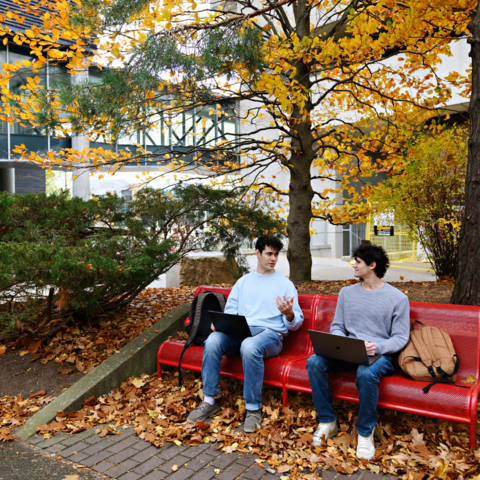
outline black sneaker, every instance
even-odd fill
[[[200,421],[205,421],[209,417],[215,414],[219,409],[219,404],[215,403],[211,405],[203,400],[200,405],[189,414],[187,421],[193,423]]]

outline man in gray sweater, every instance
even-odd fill
[[[369,366],[359,365],[344,361],[327,358],[315,354],[308,359],[307,366],[314,404],[318,413],[319,425],[313,437],[313,446],[325,445],[327,438],[337,435],[338,427],[335,412],[333,408],[328,373],[349,370],[356,370],[356,385],[358,390],[360,406],[356,424],[358,434],[357,457],[369,460],[375,456],[375,449],[373,441],[374,430],[377,420],[378,384],[382,376],[394,371],[394,354],[402,349],[408,341],[410,324],[408,298],[401,292],[382,280],[389,265],[389,260],[385,251],[380,247],[372,245],[361,245],[352,252],[354,276],[364,281],[344,288],[340,292],[334,319],[329,333],[364,340],[368,356],[380,353],[381,357]]]

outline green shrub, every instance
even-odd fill
[[[132,202],[126,207],[122,198],[110,194],[103,198],[86,202],[78,198],[70,198],[65,194],[44,194],[12,195],[0,192],[0,331],[4,337],[19,334],[39,337],[51,335],[68,323],[78,323],[126,306],[148,285],[192,251],[215,248],[220,244],[228,255],[235,255],[243,238],[253,238],[265,232],[283,231],[283,222],[273,217],[257,203],[245,200],[244,191],[216,190],[201,186],[181,185],[169,192],[147,189],[139,191]]]

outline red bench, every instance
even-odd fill
[[[476,448],[477,402],[480,389],[479,379],[480,361],[480,343],[479,338],[480,308],[463,306],[410,302],[411,321],[418,320],[431,326],[436,326],[450,334],[461,364],[456,383],[470,387],[466,388],[444,384],[437,384],[426,394],[421,390],[427,383],[410,380],[399,370],[393,374],[382,378],[379,387],[379,406],[390,409],[468,424],[470,425],[470,448]],[[308,328],[328,332],[334,315],[338,297],[319,295],[299,294],[299,303],[305,316],[304,323],[298,331],[290,333],[284,340],[284,349],[280,355],[266,360],[264,383],[281,388],[283,392],[283,403],[287,404],[287,390],[293,390],[311,393],[306,366],[306,361],[314,352],[308,337]],[[331,380],[332,396],[339,399],[358,402],[358,396],[355,384],[355,372],[332,373]],[[157,359],[158,365],[158,376],[161,377],[161,364],[173,366],[177,366],[184,343],[174,339],[165,342],[160,346]],[[224,357],[222,361],[221,375],[244,380],[241,358],[237,357]],[[181,367],[201,372],[203,348],[192,346],[185,352]],[[210,290],[221,293],[228,297],[230,289],[201,286],[197,289],[196,295],[206,290]],[[468,376],[473,376],[476,380],[474,384],[466,382]]]
[[[299,304],[304,314],[304,321],[301,327],[292,335],[285,337],[282,353],[277,357],[265,360],[264,383],[284,390],[284,396],[286,399],[285,381],[284,375],[289,364],[294,362],[301,358],[306,359],[310,354],[310,343],[308,339],[308,330],[311,324],[310,312],[317,312],[316,303],[318,299],[316,295],[299,294]],[[157,358],[158,368],[158,376],[161,377],[161,364],[173,366],[178,366],[179,357],[185,343],[173,339],[163,342],[159,349]],[[237,379],[244,379],[242,362],[240,357],[228,357],[224,356],[221,365],[221,375]],[[203,355],[203,347],[191,346],[186,351],[182,360],[182,368],[197,371],[201,371]],[[224,294],[227,299],[231,289],[201,286],[196,291],[195,296],[208,290]]]

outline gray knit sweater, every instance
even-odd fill
[[[406,344],[409,338],[410,316],[409,302],[407,296],[397,289],[386,283],[379,289],[370,291],[363,288],[362,282],[343,288],[340,292],[334,319],[329,333],[352,337],[375,343],[377,354],[390,354],[400,351]]]

